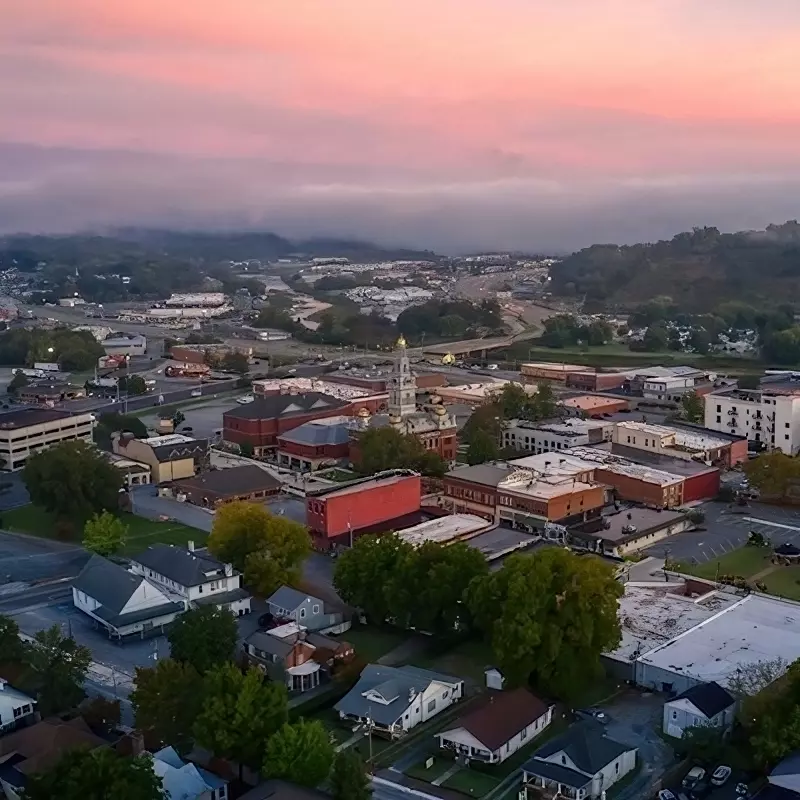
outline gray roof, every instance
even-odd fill
[[[282,487],[282,482],[269,472],[254,464],[247,464],[223,469],[214,469],[189,477],[177,479],[172,482],[173,488],[179,491],[187,491],[198,490],[223,497],[232,497],[261,492],[273,491]]]
[[[87,595],[100,604],[112,614],[119,614],[134,593],[145,579],[141,576],[137,576],[118,565],[100,556],[95,554],[89,560],[79,575],[73,581],[72,586]]]
[[[463,682],[461,678],[450,676],[411,666],[390,667],[371,664],[366,666],[354,688],[335,705],[335,709],[345,715],[361,718],[369,717],[377,723],[383,725],[391,725],[401,718],[410,705],[411,690],[417,693],[423,692],[435,681],[455,685]],[[371,691],[376,692],[389,702],[384,703],[371,700],[363,695]]]
[[[185,609],[184,602],[174,601],[169,601],[158,605],[122,614],[115,614],[103,607],[96,608],[92,613],[114,628],[118,628],[175,613],[182,613]]]
[[[331,409],[342,409],[348,407],[350,403],[320,392],[305,392],[301,394],[291,394],[256,397],[255,401],[224,411],[223,418],[254,419],[274,419],[280,417],[288,417],[320,410]]]
[[[252,597],[244,588],[239,587],[225,592],[217,592],[200,598],[196,598],[192,601],[199,605],[223,605]]]
[[[293,649],[294,643],[274,636],[267,632],[261,631],[256,631],[245,639],[245,643],[252,646],[258,651],[275,655],[281,658],[285,658]]]
[[[445,477],[454,479],[458,479],[487,486],[495,487],[512,472],[515,468],[505,463],[489,463],[457,468],[447,473]]]
[[[686,699],[691,703],[709,719],[734,705],[736,701],[731,694],[717,683],[712,681],[707,683],[695,685],[677,696],[674,700]]]
[[[540,759],[545,759],[563,751],[580,771],[593,776],[622,754],[636,748],[616,741],[606,736],[602,727],[592,721],[571,726],[564,734],[549,741],[534,754],[534,759],[526,764],[524,769],[529,772],[533,772]]]
[[[284,585],[274,592],[267,600],[267,604],[273,604],[288,611],[292,611],[298,608],[308,600],[316,600],[322,605],[322,601],[317,598]]]
[[[555,781],[561,784],[577,789],[582,789],[593,780],[582,773],[565,766],[552,762],[534,759],[525,764],[523,768],[526,773],[535,775],[543,778],[549,781]]]
[[[208,439],[194,439],[188,442],[182,442],[174,444],[167,444],[152,446],[151,448],[158,462],[162,463],[166,463],[170,461],[191,458],[195,459],[204,455],[208,449]]]
[[[314,422],[309,422],[277,436],[279,441],[286,441],[309,446],[338,445],[349,443],[349,423],[344,421],[333,424],[321,424]]]
[[[225,565],[215,559],[204,550],[200,552],[193,551],[174,545],[157,544],[149,547],[143,552],[132,558],[133,561],[166,577],[185,587],[197,586],[225,575]]]

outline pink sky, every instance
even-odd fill
[[[560,232],[546,246],[569,246],[569,213],[578,227],[609,217],[590,233],[622,239],[663,235],[676,226],[711,223],[726,227],[763,225],[775,214],[791,216],[800,164],[800,2],[793,0],[405,0],[29,0],[0,0],[0,201],[1,227],[62,228],[112,223],[261,224],[295,233],[316,232],[372,235],[420,244],[533,246],[548,230],[532,221],[542,215]],[[649,216],[641,210],[643,196],[651,199]],[[584,245],[586,235],[575,230],[573,240]],[[613,225],[614,207],[625,222]]]

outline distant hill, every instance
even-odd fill
[[[226,260],[240,261],[251,259],[266,261],[297,255],[309,257],[346,257],[355,263],[398,259],[419,260],[438,260],[439,256],[429,251],[384,247],[368,242],[320,238],[293,241],[269,232],[191,232],[139,229],[122,229],[103,235],[34,236],[14,236],[0,237],[0,253],[11,251],[17,254],[28,254],[41,260],[77,264],[99,260],[144,257],[156,255],[210,264]]]
[[[750,231],[724,234],[715,228],[696,228],[691,232],[680,233],[668,241],[627,246],[594,245],[572,254],[551,269],[551,291],[562,296],[586,297],[591,306],[623,309],[649,300],[656,296],[669,296],[682,309],[688,311],[708,311],[725,301],[742,300],[752,305],[800,302],[800,224],[795,220],[781,225],[770,225],[763,231]]]

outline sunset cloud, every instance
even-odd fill
[[[729,228],[793,216],[800,160],[800,5],[792,0],[646,0],[426,0],[227,0],[142,0],[111,3],[94,0],[0,0],[0,229],[68,229],[112,224],[263,225],[301,234],[322,232],[385,237],[423,246],[569,247],[589,242],[588,234],[621,240],[666,235],[677,225],[710,223]]]

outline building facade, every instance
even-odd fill
[[[503,430],[503,443],[505,447],[536,454],[568,449],[575,446],[589,445],[612,440],[614,423],[573,418],[562,422],[540,423],[517,420],[511,420]]]
[[[352,421],[351,417],[341,416],[311,421],[278,436],[277,460],[280,466],[299,471],[308,472],[328,467],[347,464],[350,459],[350,430]]]
[[[17,471],[23,468],[30,455],[47,449],[61,442],[73,440],[92,441],[94,425],[94,416],[90,413],[71,414],[67,412],[53,409],[27,409],[0,414],[0,471]]]
[[[196,439],[180,434],[172,434],[138,439],[128,432],[123,432],[112,435],[112,453],[146,464],[150,469],[152,482],[156,484],[191,477],[201,469],[208,454],[208,441],[204,439]]]

